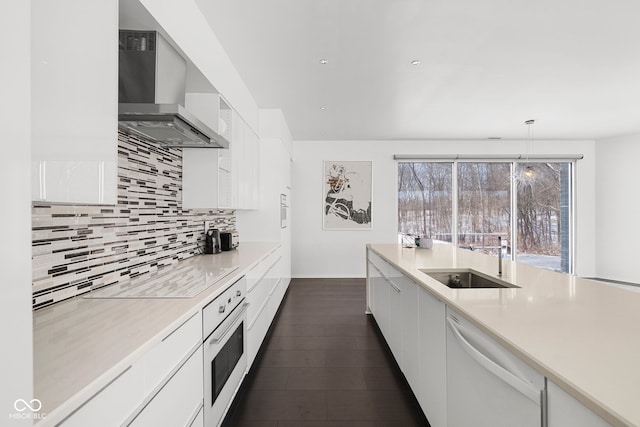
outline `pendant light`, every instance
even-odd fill
[[[524,122],[527,126],[527,139],[526,154],[525,163],[528,163],[529,157],[530,152],[533,145],[534,136],[533,131],[534,119],[529,119]],[[535,169],[531,165],[527,164],[521,176],[526,180],[530,181],[535,179],[536,175]]]

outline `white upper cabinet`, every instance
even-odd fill
[[[203,149],[199,148],[183,149],[183,188],[182,201],[184,209],[209,209],[213,208],[226,209],[258,209],[260,192],[259,174],[260,162],[260,149],[258,137],[242,118],[218,95],[209,94],[215,97],[219,97],[220,101],[216,109],[209,99],[209,108],[217,111],[216,126],[210,125],[230,141],[230,149]],[[190,109],[189,98],[194,94],[187,94],[187,104]],[[199,116],[204,117],[201,111],[197,111]],[[203,103],[201,98],[198,102]]]
[[[236,209],[259,209],[260,199],[260,152],[259,139],[256,134],[238,114],[234,111],[232,117],[232,122],[236,124],[233,129],[232,166],[234,173],[234,177],[233,187],[237,198]]]
[[[63,0],[57,1],[33,0],[32,8],[32,199],[36,201],[95,204],[115,204],[117,193],[117,148],[118,2],[103,0],[92,2],[77,0]]]
[[[183,172],[183,183],[182,204],[184,209],[194,209],[198,208],[207,209],[213,208],[228,209],[236,208],[233,185],[233,177],[232,150],[234,145],[232,131],[234,125],[231,108],[219,94],[207,93],[187,93],[185,99],[185,107],[199,117],[206,124],[230,142],[230,149],[192,148],[183,148],[182,168]]]

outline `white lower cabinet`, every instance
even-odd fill
[[[195,417],[187,427],[204,427],[204,408],[200,408],[199,412],[197,413]]]
[[[167,334],[164,338],[143,356],[144,376],[144,393],[146,397],[158,388],[171,374],[174,369],[187,357],[194,347],[201,342],[202,334],[202,316],[200,310],[171,332]]]
[[[387,343],[398,363],[400,363],[401,357],[401,320],[398,316],[401,303],[401,288],[389,278],[390,265],[375,254],[369,253],[368,259],[370,275],[372,274],[370,282],[370,291],[375,302],[372,308],[372,313]]]
[[[286,290],[280,266],[282,258],[280,248],[265,258],[247,273],[247,300],[250,304],[247,313],[247,369],[250,369],[284,296]]]
[[[375,253],[367,249],[367,304],[392,352],[429,422],[432,427],[500,426],[537,427],[603,427],[611,425],[604,420],[462,316]]]
[[[400,365],[402,360],[402,331],[403,327],[402,320],[402,290],[399,284],[387,276],[385,279],[385,284],[388,288],[389,296],[389,305],[387,321],[387,342],[398,364]]]
[[[414,393],[417,394],[419,379],[419,370],[418,368],[420,359],[419,352],[419,312],[417,286],[414,282],[389,265],[389,277],[398,287],[400,291],[395,293],[395,296],[399,298],[399,304],[394,304],[395,297],[392,301],[391,310],[399,314],[399,316],[393,316],[399,324],[393,326],[400,331],[400,341],[395,345],[400,348],[399,357],[396,356],[399,365]]]
[[[129,425],[135,427],[153,427],[165,425],[170,426],[188,426],[202,408],[203,402],[203,356],[202,347],[198,347],[189,358],[160,390]]]
[[[58,425],[65,427],[84,427],[88,426],[101,427],[109,427],[122,425],[133,411],[144,401],[143,384],[143,366],[139,364],[133,364],[122,371],[116,378],[83,404],[69,416]]]
[[[610,426],[610,424],[597,415],[550,380],[547,380],[548,418],[548,427],[562,427],[569,426],[592,427],[603,427]]]
[[[385,337],[388,336],[384,333],[388,330],[387,321],[389,314],[389,287],[386,283],[378,266],[370,259],[369,262],[369,289],[370,309],[380,329]]]
[[[159,426],[204,427],[203,398],[204,360],[202,345],[203,321],[202,309],[198,309],[161,339],[129,366],[125,367],[107,384],[81,404],[69,415],[56,425],[66,427]],[[246,274],[247,289],[246,298],[250,304],[247,310],[247,370],[251,366],[285,295],[289,282],[282,267],[282,253],[280,247],[268,255]]]
[[[199,310],[180,325],[168,333],[155,345],[59,424],[65,427],[103,426],[108,427],[119,425],[151,426],[166,425],[187,426],[190,419],[195,419],[198,409],[202,406],[203,394],[203,362],[201,346],[202,334],[202,320],[201,311]]]
[[[406,293],[411,293],[411,287],[416,285],[405,277],[397,270],[374,254],[369,254],[369,270],[375,272],[372,287],[374,302],[373,314],[398,365],[403,369],[403,354],[402,345],[403,328],[408,320],[403,312],[403,294],[403,288]]]
[[[446,426],[446,360],[445,305],[402,273],[373,253],[368,253],[369,266],[368,288],[369,308],[377,322],[399,366],[432,426]]]
[[[432,427],[447,427],[446,383],[447,379],[446,374],[446,329],[445,325],[446,307],[444,303],[440,301],[420,286],[417,291],[419,312],[419,335],[417,340],[419,347],[419,374],[418,387],[414,392],[423,411],[427,417]]]
[[[275,317],[275,315],[279,307],[281,301],[279,287],[280,289],[280,280],[278,279],[270,280],[272,287],[269,293],[269,317],[271,322]]]

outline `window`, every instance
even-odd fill
[[[507,251],[516,261],[564,272],[571,272],[572,174],[573,162],[523,162],[455,161],[398,162],[398,233],[403,234],[429,234],[435,239],[450,242],[460,247],[498,255],[498,236],[507,240]]]
[[[510,183],[511,167],[510,163],[467,162],[469,163],[458,163],[457,174],[458,189],[457,193],[458,207],[457,211],[458,235],[458,246],[478,250],[487,253],[498,254],[498,237],[505,238],[510,235],[511,201]]]
[[[570,272],[570,252],[571,186],[571,163],[546,163],[517,163],[517,176],[517,228],[516,257],[517,261],[565,272]]]
[[[424,162],[415,162],[413,163],[399,163],[398,172],[398,231],[402,234],[422,235],[427,234],[438,240],[452,242],[452,163]]]

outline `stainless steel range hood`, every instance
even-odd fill
[[[184,148],[229,148],[229,141],[185,108],[186,62],[156,31],[142,31],[120,30],[119,45],[119,127],[127,131],[153,141],[164,146]]]

